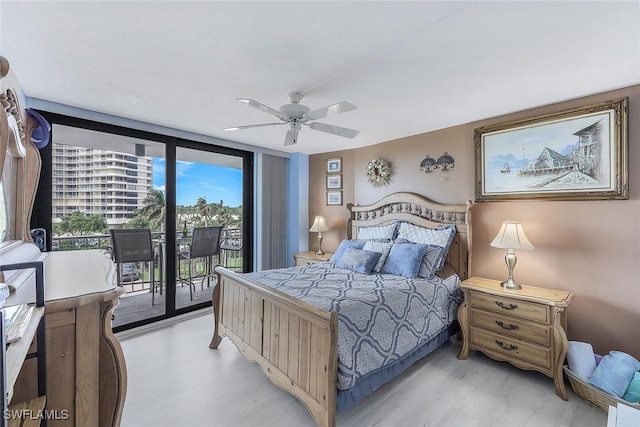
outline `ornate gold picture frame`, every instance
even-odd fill
[[[628,97],[553,114],[475,129],[476,184],[475,195],[477,201],[532,200],[540,199],[551,200],[628,199]]]

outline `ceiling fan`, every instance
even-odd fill
[[[316,122],[315,121],[329,116],[358,109],[356,106],[348,102],[340,102],[326,107],[311,111],[309,107],[300,104],[300,100],[304,97],[301,93],[289,93],[290,103],[282,106],[277,110],[267,106],[252,99],[244,98],[235,98],[239,101],[253,108],[255,108],[279,118],[281,122],[266,123],[231,127],[223,128],[227,131],[232,131],[257,127],[289,124],[289,128],[284,143],[285,146],[296,144],[298,139],[298,134],[303,124],[312,129],[348,138],[353,138],[359,134],[357,130]]]

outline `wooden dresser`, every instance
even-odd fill
[[[556,393],[563,399],[568,400],[562,374],[562,368],[568,348],[567,338],[565,333],[567,321],[566,310],[574,295],[569,292],[523,285],[521,290],[508,290],[501,287],[500,281],[473,277],[462,282],[461,286],[464,293],[464,300],[459,309],[458,318],[463,336],[463,347],[458,358],[466,359],[469,350],[479,350],[494,359],[508,362],[522,369],[537,370],[554,379]]]
[[[45,321],[46,333],[47,409],[68,414],[68,419],[48,419],[48,427],[63,426],[119,426],[126,392],[126,367],[122,349],[111,328],[111,314],[124,290],[115,286],[115,267],[103,250],[48,252],[44,261],[45,281]],[[33,382],[34,375],[28,369],[35,369],[35,365],[25,364],[14,390],[14,399],[27,400],[37,394]]]
[[[301,266],[315,263],[324,262],[330,260],[334,253],[325,253],[322,255],[318,255],[313,251],[307,251],[303,252],[294,254],[295,266]]]

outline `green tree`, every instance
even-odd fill
[[[225,227],[229,227],[234,221],[233,217],[234,213],[232,208],[224,206],[219,208],[217,212],[217,221],[218,225]]]
[[[149,224],[153,229],[162,231],[164,229],[165,215],[165,199],[164,194],[159,190],[153,189],[143,201],[143,208],[138,209],[137,213],[147,220]]]
[[[101,215],[95,214],[87,215],[78,211],[68,215],[61,216],[61,221],[56,228],[58,233],[63,234],[68,234],[72,236],[82,236],[105,233],[109,230],[105,219]]]
[[[134,229],[150,228],[150,224],[148,219],[141,215],[137,214],[135,214],[133,218],[130,221],[126,223],[125,228]]]

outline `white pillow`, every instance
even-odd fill
[[[357,240],[368,240],[389,241],[393,240],[395,232],[397,226],[397,222],[387,225],[379,226],[359,227],[358,231]]]

